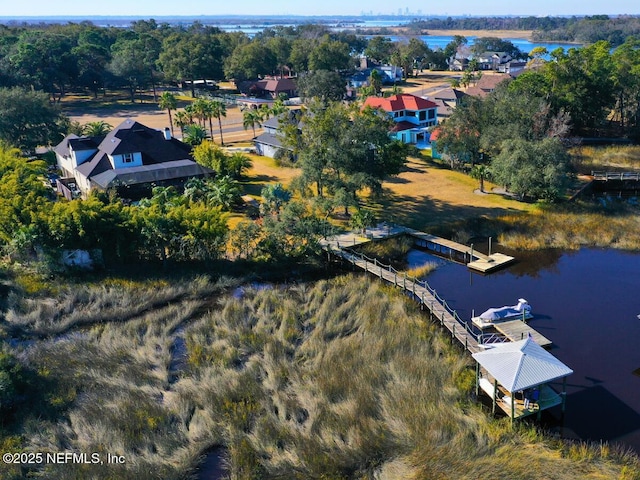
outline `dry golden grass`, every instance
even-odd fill
[[[616,206],[605,209],[597,207],[583,207],[578,205],[567,207],[551,207],[539,210],[528,216],[506,216],[499,219],[502,232],[499,236],[499,243],[509,248],[523,250],[537,250],[551,248],[576,249],[586,246],[616,248],[627,250],[640,250],[640,218],[637,207]]]
[[[358,275],[264,290],[245,288],[241,297],[221,294],[228,282],[210,286],[197,279],[180,285],[195,296],[148,308],[123,322],[120,308],[139,300],[139,285],[116,281],[120,299],[110,306],[95,287],[76,287],[75,310],[91,312],[100,303],[103,322],[88,328],[76,328],[64,335],[13,346],[22,362],[38,372],[38,400],[25,407],[25,414],[14,428],[22,437],[0,437],[1,444],[28,451],[108,452],[126,456],[125,465],[48,465],[38,472],[43,479],[90,478],[183,479],[197,464],[200,453],[213,446],[224,445],[229,458],[231,478],[308,478],[523,479],[536,478],[571,479],[638,478],[640,470],[636,457],[612,448],[550,441],[524,425],[512,431],[508,421],[490,419],[470,396],[473,374],[469,359],[408,300],[391,288]],[[176,366],[176,341],[185,340],[187,360]],[[170,297],[175,287],[158,283],[159,296]],[[13,470],[0,464],[0,478],[8,477]],[[64,304],[64,297],[42,301]]]
[[[572,148],[570,153],[574,164],[581,173],[589,173],[594,170],[618,170],[623,169],[636,170],[640,169],[640,147],[636,146],[606,146],[602,147],[584,146]]]
[[[430,165],[420,159],[410,158],[406,170],[397,177],[384,182],[385,196],[381,202],[372,202],[368,205],[375,209],[378,218],[420,229],[482,217],[493,218],[511,213],[530,212],[536,209],[534,205],[516,201],[498,194],[489,193],[485,194],[476,193],[478,186],[477,181],[462,173]],[[490,191],[495,185],[485,181],[485,190]]]

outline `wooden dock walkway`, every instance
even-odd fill
[[[487,255],[477,251],[472,247],[453,241],[422,232],[407,228],[405,228],[405,233],[415,238],[418,245],[439,252],[453,251],[463,255],[464,261],[468,268],[484,273],[488,273],[492,271],[503,267],[511,263],[515,260],[513,257],[498,253]]]
[[[355,266],[388,282],[410,294],[423,306],[429,310],[431,319],[438,322],[449,331],[452,337],[457,339],[471,354],[484,350],[482,343],[484,334],[474,332],[472,327],[465,322],[447,305],[446,301],[437,294],[435,290],[430,287],[427,282],[406,276],[406,272],[399,272],[390,266],[381,264],[375,259],[370,259],[362,254],[351,253],[341,249],[337,249],[332,252]]]
[[[512,320],[494,323],[493,327],[506,337],[511,341],[517,341],[525,339],[530,335],[534,340],[535,342],[544,347],[552,344],[552,342],[520,319]]]
[[[367,228],[365,233],[361,235],[353,232],[334,236],[330,238],[321,240],[321,246],[326,250],[340,248],[354,247],[375,240],[388,238],[404,234],[413,237],[417,245],[443,255],[449,252],[455,252],[462,255],[468,268],[483,273],[489,273],[494,270],[502,268],[515,260],[513,257],[498,253],[487,255],[477,251],[471,246],[464,245],[457,242],[419,231],[406,227],[394,225],[382,225],[374,228]]]
[[[409,277],[406,272],[398,271],[390,265],[384,265],[374,258],[370,258],[361,253],[352,252],[346,249],[371,241],[372,235],[363,236],[351,233],[333,237],[321,241],[321,245],[326,251],[379,278],[402,289],[429,310],[431,319],[439,323],[471,353],[483,351],[488,343],[520,340],[531,334],[535,341],[544,346],[552,343],[519,319],[513,322],[503,322],[495,327],[500,333],[488,333],[476,330],[469,322],[462,320],[459,316],[435,290],[425,281]],[[411,230],[399,226],[375,233],[381,238],[407,233],[413,235]],[[491,258],[487,255],[474,253],[480,261],[488,262]],[[456,242],[440,239],[447,248]],[[440,238],[425,234],[421,238],[431,240]],[[470,248],[459,244],[455,244],[462,247]]]

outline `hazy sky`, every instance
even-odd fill
[[[511,0],[467,0],[426,2],[377,0],[246,0],[236,2],[229,0],[119,0],[99,1],[57,0],[2,0],[1,16],[43,16],[60,15],[64,16],[137,15],[147,18],[168,15],[287,15],[359,15],[363,12],[378,14],[397,14],[400,8],[404,15],[408,7],[410,14],[435,15],[569,15],[613,14],[640,14],[640,3],[636,0],[611,0],[603,2],[591,0],[541,0],[515,3]]]

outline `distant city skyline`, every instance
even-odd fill
[[[447,15],[499,16],[504,15],[534,16],[585,15],[603,14],[618,15],[623,14],[638,15],[640,11],[637,0],[613,0],[606,2],[586,2],[582,0],[545,0],[516,4],[510,0],[486,0],[482,2],[468,0],[429,3],[404,5],[394,4],[386,0],[372,0],[362,1],[326,0],[318,2],[306,2],[286,0],[245,0],[237,4],[225,1],[182,0],[178,2],[161,0],[112,0],[108,2],[79,2],[75,0],[30,0],[21,2],[5,1],[0,16],[6,17],[81,16],[138,16],[146,18],[165,16],[234,15],[244,16],[267,15],[292,15],[313,16],[342,15],[351,16],[372,15],[412,15],[416,16]]]

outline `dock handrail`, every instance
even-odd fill
[[[596,171],[592,171],[591,174],[595,180],[605,181],[612,180],[631,180],[640,181],[640,172],[614,172]]]
[[[367,264],[373,264],[373,269],[379,269],[380,276],[382,279],[382,269],[394,275],[394,285],[399,287],[398,278],[400,275],[403,289],[410,292],[416,296],[415,289],[416,285],[423,288],[428,291],[444,310],[448,312],[460,326],[480,344],[482,344],[483,334],[474,332],[472,327],[466,322],[461,319],[455,310],[450,307],[446,300],[439,295],[434,288],[431,287],[426,280],[421,280],[414,277],[409,277],[405,271],[399,271],[390,265],[386,265],[378,261],[377,258],[371,258],[360,252],[354,253],[339,248],[333,249],[333,253],[338,255],[353,264],[357,265],[358,260],[364,263],[365,272],[369,272]],[[428,307],[422,298],[418,297],[419,300]],[[371,273],[377,273],[372,270]]]

